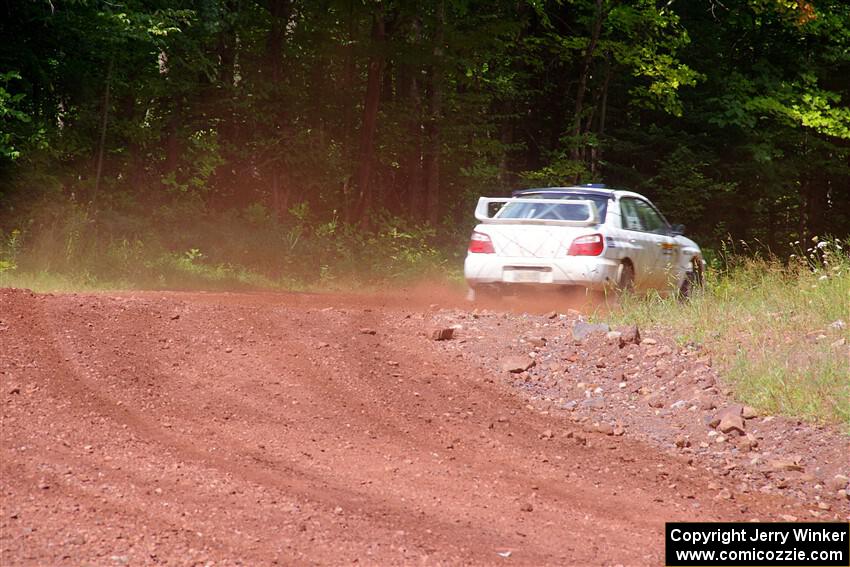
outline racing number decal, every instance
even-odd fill
[[[666,242],[661,242],[661,246],[663,254],[667,256],[671,256],[678,245],[672,243]]]

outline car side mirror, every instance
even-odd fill
[[[682,235],[685,233],[685,225],[683,224],[676,224],[671,226],[671,233],[673,236],[677,236]]]

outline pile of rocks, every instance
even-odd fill
[[[662,331],[633,328],[611,329],[605,324],[585,322],[577,312],[541,315],[443,310],[433,316],[433,323],[454,324],[454,340],[439,344],[460,356],[471,358],[498,376],[542,411],[562,411],[565,418],[589,430],[614,436],[625,435],[648,441],[681,456],[694,466],[704,466],[737,479],[740,492],[759,491],[792,496],[810,505],[813,518],[850,518],[850,489],[846,480],[850,470],[850,438],[838,428],[806,423],[797,420],[761,414],[754,408],[735,402],[733,390],[725,385],[709,354],[697,345],[679,346]]]

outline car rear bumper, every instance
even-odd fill
[[[491,284],[538,284],[579,286],[595,289],[602,289],[613,286],[617,280],[620,261],[600,257],[576,256],[549,259],[531,258],[511,258],[501,257],[494,254],[468,254],[465,261],[464,270],[467,283],[472,287]]]

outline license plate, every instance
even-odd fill
[[[505,281],[516,283],[541,283],[543,273],[539,271],[525,270],[513,270],[505,272]]]

